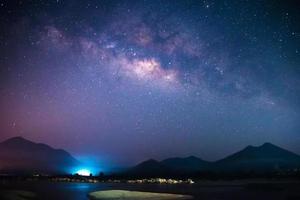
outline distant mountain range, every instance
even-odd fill
[[[193,156],[182,158],[169,158],[161,161],[157,161],[152,159],[143,162],[122,172],[122,175],[133,177],[144,177],[189,176],[198,176],[202,173],[229,173],[233,174],[244,173],[267,173],[278,172],[297,169],[300,170],[300,156],[294,153],[269,143],[266,143],[258,147],[248,146],[244,149],[215,162],[209,162]],[[21,137],[15,137],[0,143],[0,173],[27,173],[64,174],[70,174],[70,169],[78,167],[80,163],[66,151],[59,149],[54,149],[46,144],[36,143],[32,142]]]
[[[73,157],[67,152],[61,149],[54,149],[49,146],[44,144],[36,143],[32,142],[21,137],[14,137],[1,143],[0,144],[0,173],[16,173],[20,174],[35,173],[58,174],[63,174],[70,173],[70,169],[79,165],[80,163]]]
[[[223,159],[213,162],[206,161],[196,157],[192,156],[184,158],[171,158],[160,161],[153,160],[153,159],[145,161],[129,169],[126,173],[131,176],[147,177],[152,176],[159,176],[163,175],[167,176],[182,175],[194,175],[205,172],[211,173],[267,173],[288,170],[300,169],[300,156],[294,153],[281,148],[270,143],[266,143],[257,147],[249,146],[238,152],[228,156]]]

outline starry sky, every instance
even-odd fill
[[[46,143],[56,148],[63,148],[82,160],[100,163],[105,167],[132,165],[149,158],[160,159],[169,157],[194,155],[209,160],[219,159],[248,145],[260,145],[265,142],[271,142],[300,154],[300,22],[299,1],[249,0],[204,0],[200,1],[166,0],[125,1],[105,0],[84,1],[72,0],[25,0],[21,1],[9,0],[0,0],[0,141],[15,136],[21,136],[34,141]]]

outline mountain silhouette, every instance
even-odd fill
[[[61,149],[54,149],[49,146],[45,144],[37,143],[32,142],[21,137],[14,137],[0,143],[0,172],[5,173],[36,173],[57,174],[61,174],[70,173],[70,169],[79,165],[80,163],[67,152]]]
[[[149,159],[131,168],[125,172],[127,176],[128,175],[132,176],[145,177],[166,176],[171,174],[173,170],[160,162],[153,159]]]
[[[202,159],[192,156],[184,158],[177,157],[165,159],[166,160],[159,161],[152,159],[147,160],[131,168],[127,171],[125,173],[130,176],[145,177],[166,177],[183,176],[192,175],[200,171],[207,170],[211,164],[210,162],[202,160]]]
[[[191,157],[182,158],[178,158],[178,157],[166,159],[160,162],[164,165],[168,167],[173,169],[174,171],[183,172],[187,172],[189,173],[198,171],[202,170],[206,170],[210,165],[211,167],[211,162],[206,161],[194,156],[189,156]]]
[[[248,146],[242,150],[216,162],[215,165],[218,170],[223,171],[241,171],[268,172],[282,170],[291,169],[300,167],[300,156],[294,153],[279,147],[270,143],[264,143],[263,145],[256,147],[252,146]]]
[[[256,147],[252,146],[248,146],[244,149],[215,162],[209,162],[193,156],[182,158],[169,158],[162,161],[161,162],[151,159],[141,163],[127,171],[129,174],[133,174],[145,177],[148,176],[173,176],[196,175],[200,173],[220,173],[218,172],[227,173],[238,173],[242,172],[263,173],[269,173],[284,170],[300,169],[300,156],[294,153],[279,147],[270,143],[264,143],[263,145]]]

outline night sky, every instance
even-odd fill
[[[220,1],[214,0],[192,1],[116,1],[30,0],[19,1],[7,0],[0,3],[0,141],[15,136],[22,136],[33,141],[46,143],[56,148],[63,148],[82,160],[99,163],[104,167],[132,165],[149,158],[160,159],[169,157],[194,155],[209,160],[219,159],[248,145],[260,145],[265,142],[270,142],[300,154],[300,1],[251,1]]]

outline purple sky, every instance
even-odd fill
[[[31,140],[48,144],[54,147],[65,149],[74,155],[84,160],[94,160],[105,166],[131,165],[149,158],[162,159],[167,157],[195,155],[208,160],[213,160],[221,158],[248,145],[259,145],[265,142],[270,142],[300,154],[299,92],[300,78],[300,60],[299,47],[300,39],[298,3],[265,1],[244,2],[219,1],[72,1],[40,1],[35,2],[1,1],[0,36],[0,141],[15,136],[22,136]]]

